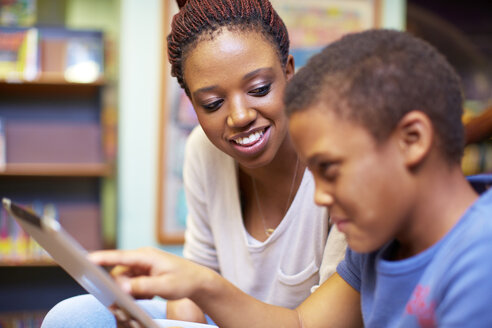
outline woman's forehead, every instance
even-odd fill
[[[250,51],[257,52],[257,55],[261,55],[263,51],[268,53],[276,51],[274,46],[261,32],[254,30],[240,30],[225,28],[221,28],[213,33],[214,37],[201,37],[187,52],[187,60],[192,56],[203,57],[209,54],[214,55],[219,55],[230,56],[242,54],[246,51]]]
[[[240,77],[261,68],[266,68],[281,69],[282,65],[275,49],[270,42],[265,39],[258,31],[243,32],[224,30],[213,39],[205,40],[199,42],[194,49],[190,51],[184,64],[184,76],[190,90],[200,88],[207,87],[202,83],[209,84],[208,80],[214,81],[235,76]]]

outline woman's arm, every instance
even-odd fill
[[[297,309],[293,310],[266,304],[246,294],[212,270],[177,256],[152,248],[126,251],[122,250],[104,251],[93,252],[90,256],[91,260],[101,265],[114,265],[125,266],[127,270],[118,270],[119,274],[115,278],[122,288],[134,296],[147,298],[157,295],[167,299],[179,299],[188,297],[193,301],[221,327],[275,327],[296,328],[337,327],[360,327],[362,322],[360,313],[359,294],[339,276],[335,274],[329,279]]]
[[[186,196],[187,211],[185,239],[183,253],[184,257],[195,262],[206,266],[214,270],[219,271],[219,266],[215,241],[211,225],[211,219],[207,204],[208,198],[207,194],[216,192],[213,188],[206,180],[217,172],[209,170],[211,158],[215,152],[210,151],[210,142],[205,135],[201,127],[197,126],[191,133],[186,142],[185,153],[183,167],[183,183]],[[215,169],[220,172],[220,167]]]

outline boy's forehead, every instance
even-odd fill
[[[346,156],[353,151],[361,153],[369,149],[373,149],[376,143],[374,139],[364,127],[350,119],[344,118],[336,111],[329,108],[323,107],[323,102],[318,104],[293,113],[290,118],[289,123],[289,129],[294,144],[304,161],[309,162],[311,158],[321,155],[333,158],[338,158]]]
[[[333,124],[338,121],[346,121],[337,110],[335,110],[333,105],[331,102],[321,101],[317,101],[311,104],[310,104],[303,108],[296,111],[291,115],[290,120],[292,122],[297,126],[302,126],[304,125],[311,126],[315,123],[320,123],[319,120],[324,121],[324,124]]]
[[[325,143],[330,143],[334,136],[332,132],[337,129],[338,123],[340,119],[332,110],[321,108],[319,104],[314,106],[310,106],[302,110],[293,113],[290,118],[289,123],[290,132],[294,142],[299,151],[305,153],[316,148],[323,148]]]

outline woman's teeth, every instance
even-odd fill
[[[253,133],[247,137],[241,138],[236,139],[235,142],[240,145],[246,145],[251,144],[259,140],[263,135],[263,131],[261,131]]]

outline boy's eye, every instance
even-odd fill
[[[269,93],[271,86],[271,84],[266,84],[268,85],[261,86],[251,90],[247,93],[253,96],[263,96]]]
[[[209,112],[211,112],[215,111],[220,108],[223,103],[223,101],[224,100],[220,99],[218,100],[217,100],[207,104],[204,104],[202,105],[205,110]]]
[[[328,180],[330,181],[334,181],[338,175],[339,171],[339,164],[337,163],[329,162],[327,163],[320,163],[319,166],[319,173]]]

